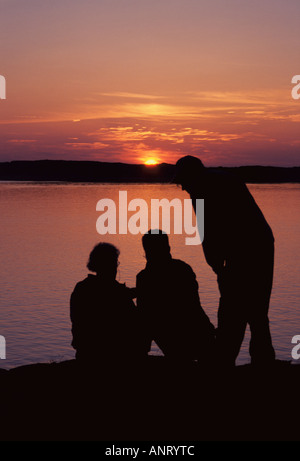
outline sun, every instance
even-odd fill
[[[144,163],[145,165],[149,166],[153,166],[158,164],[158,160],[154,158],[149,158],[145,160]]]

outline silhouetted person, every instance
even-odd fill
[[[187,156],[180,159],[176,165],[176,174],[173,182],[181,185],[190,195],[195,210],[196,199],[204,199],[204,235],[203,248],[206,260],[218,277],[218,283],[221,296],[218,314],[217,345],[218,356],[226,365],[234,365],[243,340],[247,323],[251,330],[250,353],[252,363],[257,365],[273,363],[275,359],[275,353],[272,344],[269,326],[268,312],[273,278],[274,254],[274,238],[271,230],[262,213],[245,184],[227,174],[209,170],[204,167],[200,159],[191,156]]]
[[[167,234],[159,230],[155,231],[151,230],[141,238],[147,261],[146,267],[137,276],[137,305],[142,315],[144,324],[145,344],[146,351],[150,350],[153,339],[167,358],[178,360],[199,360],[203,363],[209,364],[214,352],[214,328],[201,306],[198,291],[198,284],[194,273],[191,267],[183,261],[172,258]]]
[[[117,272],[119,251],[116,247],[108,243],[98,243],[90,254],[87,266],[89,270],[96,273],[96,275],[89,274],[87,278],[77,284],[71,296],[70,305],[70,312],[72,324],[72,332],[73,338],[72,345],[76,352],[76,358],[83,362],[95,362],[101,360],[106,362],[128,360],[135,357],[138,352],[138,346],[136,334],[137,328],[136,307],[132,301],[131,290],[122,284],[115,280]]]

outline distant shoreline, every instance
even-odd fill
[[[175,169],[175,165],[163,163],[153,166],[148,166],[141,164],[111,163],[107,162],[83,161],[51,160],[38,160],[36,161],[22,161],[0,162],[0,181],[31,181],[54,182],[85,183],[170,183],[174,175]],[[300,183],[300,167],[277,167],[252,165],[254,166],[224,167],[209,168],[209,170],[228,172],[248,184]]]

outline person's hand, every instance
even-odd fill
[[[213,271],[219,276],[220,274],[221,276],[223,272],[225,267],[224,263],[226,263],[222,260],[223,261],[219,261],[215,263],[214,264],[212,267]]]
[[[130,297],[132,298],[130,299],[135,299],[137,296],[137,292],[136,287],[132,288],[130,288],[128,287]]]

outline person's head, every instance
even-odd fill
[[[157,229],[152,229],[142,236],[142,242],[146,257],[147,261],[152,263],[159,262],[169,257],[170,257],[170,248],[168,236],[166,233],[161,230]]]
[[[199,158],[190,155],[180,158],[177,162],[175,166],[175,176],[171,182],[182,186],[182,190],[186,190],[187,192],[192,193],[194,188],[199,182],[199,181],[205,172],[205,168],[202,162]]]
[[[88,263],[87,264],[87,268],[92,272],[96,272],[96,274],[108,279],[115,279],[117,273],[118,261],[119,256],[120,252],[114,245],[108,243],[102,242],[94,247],[90,254]]]

